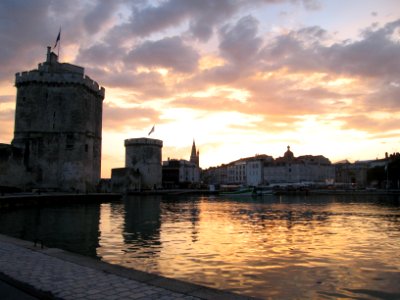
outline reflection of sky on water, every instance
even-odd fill
[[[129,197],[124,201],[125,226],[120,234],[120,255],[101,255],[102,251],[116,244],[102,238],[97,252],[106,261],[218,288],[227,289],[252,296],[287,298],[354,297],[400,297],[400,289],[397,283],[400,278],[400,258],[398,252],[400,245],[400,211],[397,200],[380,202],[378,198],[330,197],[290,197],[251,199],[202,198],[197,197],[176,199],[156,197],[145,199]],[[102,206],[102,218],[108,203]]]
[[[4,212],[0,211],[1,232],[12,231],[14,235],[25,238],[33,235],[33,228],[40,231],[53,246],[66,245],[72,250],[89,255],[96,255],[105,261],[188,281],[264,298],[338,298],[387,299],[400,298],[400,253],[400,203],[398,198],[323,196],[275,197],[232,199],[213,197],[165,198],[155,197],[128,197],[121,202],[42,209],[39,215],[32,209]]]

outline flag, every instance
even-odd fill
[[[61,31],[61,26],[57,37],[56,40],[55,44],[53,48],[54,50],[56,48],[59,41],[60,41]]]
[[[155,125],[154,124],[152,128],[148,134],[148,136],[152,133],[153,133],[155,129]]]

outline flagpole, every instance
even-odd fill
[[[58,55],[58,60],[60,63],[60,55],[61,41],[61,27],[60,25],[60,30],[59,31],[60,37],[58,46],[58,50],[57,57]]]

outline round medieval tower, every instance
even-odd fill
[[[126,155],[125,158],[126,159],[125,166],[127,168],[133,168],[140,172],[141,179],[141,186],[145,189],[160,188],[162,184],[162,150],[163,142],[157,139],[143,138],[134,138],[125,140]]]
[[[38,65],[38,69],[27,72],[17,73],[15,83],[17,91],[14,138],[12,142],[13,146],[24,149],[24,163],[27,170],[32,176],[32,187],[61,190],[62,191],[89,192],[94,190],[100,179],[101,161],[102,113],[102,104],[105,94],[105,90],[83,73],[85,68],[66,63],[59,63],[57,55],[48,48],[46,61]]]

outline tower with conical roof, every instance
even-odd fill
[[[193,140],[192,149],[191,151],[190,162],[195,164],[198,168],[199,166],[199,153],[198,149],[196,152],[196,149],[195,140]]]

